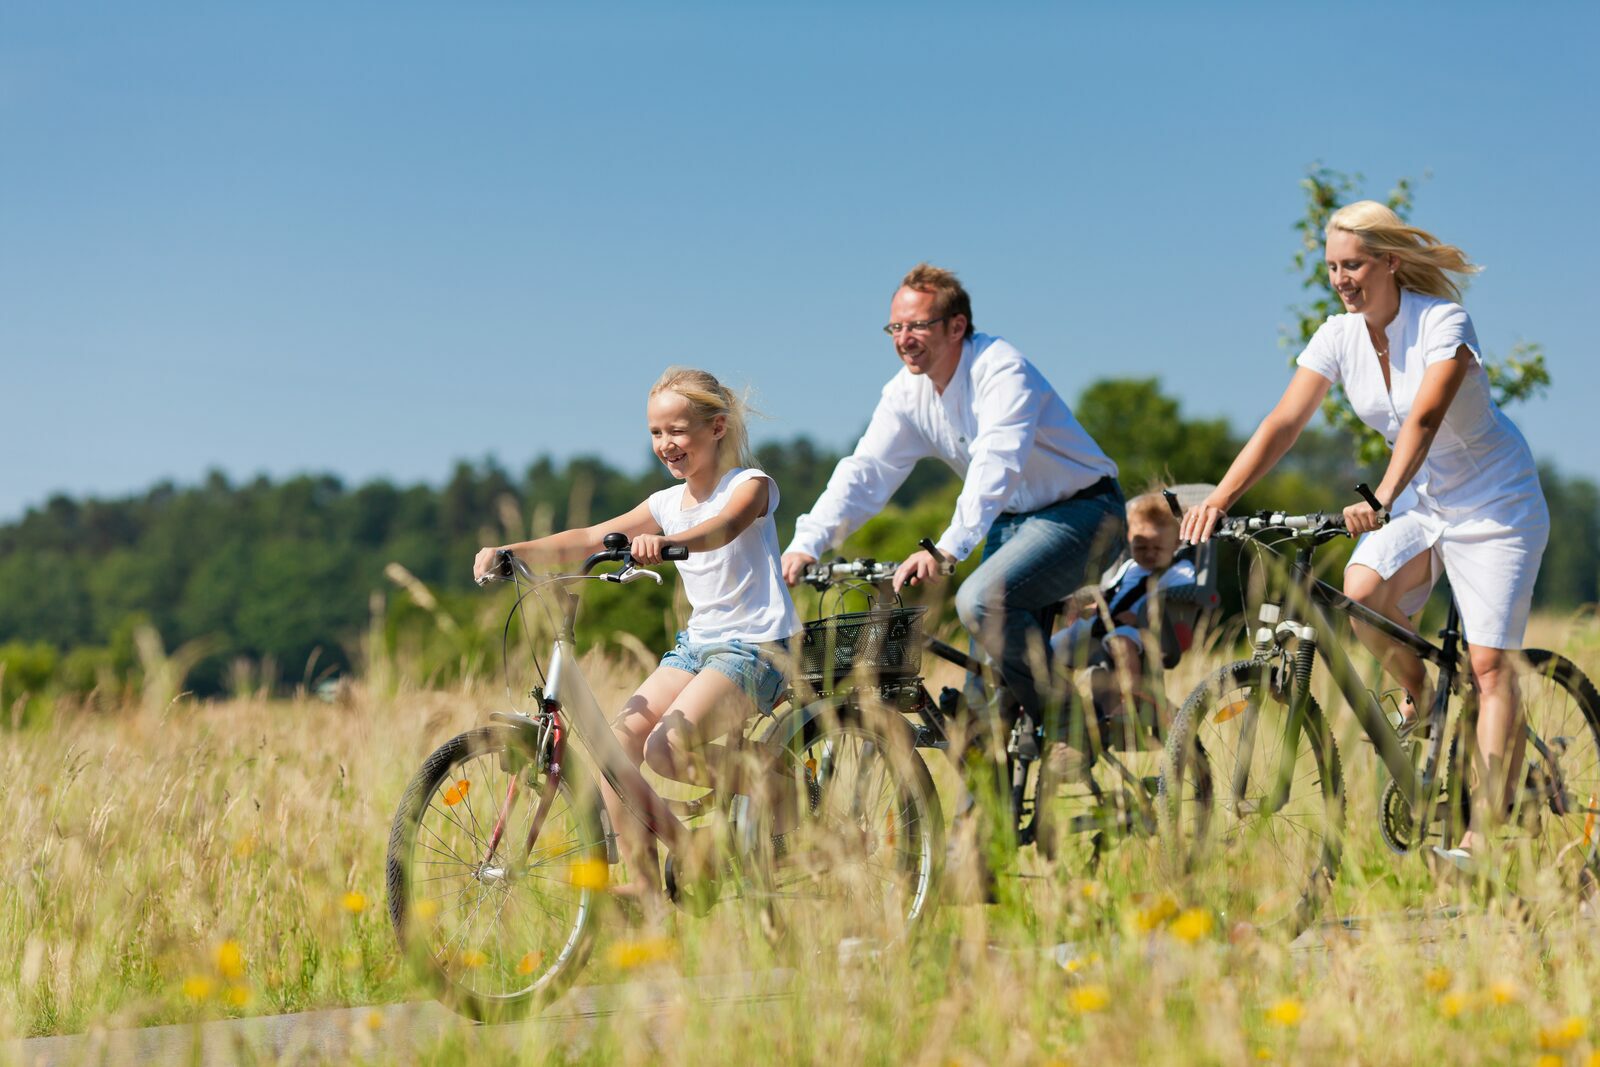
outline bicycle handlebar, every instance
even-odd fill
[[[1305,533],[1322,539],[1348,535],[1343,515],[1318,512],[1298,515],[1279,512],[1260,512],[1255,515],[1221,519],[1213,533],[1214,537],[1241,540],[1251,539],[1253,534],[1271,530],[1288,530]]]
[[[602,577],[621,583],[627,583],[648,572],[660,584],[660,576],[654,572],[639,570],[628,548],[629,541],[624,535],[612,533],[605,536],[605,549],[587,557],[579,574],[587,577],[595,567],[606,562],[624,563],[623,571]],[[531,582],[535,577],[524,561],[506,548],[496,551],[494,568],[475,580],[481,587],[492,582],[509,580],[516,574]],[[689,557],[689,552],[684,546],[670,545],[663,549],[662,556],[664,561],[680,561]]]
[[[803,572],[802,581],[820,590],[825,589],[839,581],[856,580],[874,584],[881,584],[891,580],[901,564],[897,561],[879,561],[869,557],[862,557],[852,560],[839,559],[829,563],[816,563],[808,565]],[[941,575],[949,576],[955,572],[955,564],[944,559],[939,565],[938,570]],[[939,553],[931,539],[925,538],[919,542],[919,547],[937,557]]]
[[[1250,516],[1221,519],[1213,532],[1212,537],[1236,540],[1251,540],[1255,534],[1273,530],[1287,530],[1309,536],[1319,542],[1342,536],[1349,536],[1343,514],[1331,514],[1319,512],[1295,515],[1283,512],[1262,511]],[[1388,509],[1380,503],[1367,483],[1361,481],[1353,489],[1378,515],[1380,525],[1386,524],[1390,518]],[[1181,516],[1175,495],[1168,491],[1162,491],[1175,515]]]

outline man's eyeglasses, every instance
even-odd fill
[[[938,318],[902,323],[889,323],[881,328],[888,336],[895,337],[906,331],[920,335],[927,334],[934,326],[947,320],[950,316],[943,316]]]

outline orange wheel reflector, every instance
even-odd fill
[[[1212,720],[1217,723],[1225,722],[1243,713],[1249,706],[1250,702],[1245,698],[1220,707]]]
[[[894,812],[890,812],[885,815],[886,829],[886,841],[891,846],[895,845],[896,841],[896,822]]]
[[[444,792],[442,799],[447,806],[453,806],[462,802],[466,798],[471,786],[470,780],[463,779],[458,781]]]
[[[535,950],[528,953],[520,960],[516,970],[518,974],[524,976],[533,974],[543,961],[543,952]]]
[[[805,762],[805,767],[814,777],[818,768],[818,761],[814,758],[808,758]]]
[[[1596,826],[1596,806],[1600,801],[1600,795],[1591,794],[1587,805],[1588,811],[1585,819],[1583,840],[1586,847],[1593,842]]]

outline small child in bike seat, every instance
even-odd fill
[[[1175,588],[1196,583],[1196,569],[1190,560],[1173,560],[1178,547],[1179,521],[1159,491],[1134,497],[1127,505],[1128,558],[1108,573],[1098,588],[1081,590],[1067,601],[1067,625],[1051,638],[1053,661],[1069,671],[1088,669],[1096,716],[1102,728],[1124,729],[1124,688],[1131,688],[1137,700],[1157,710],[1163,703],[1140,696],[1143,683],[1151,676],[1152,656],[1157,656],[1164,667],[1173,667],[1193,638],[1188,619],[1178,620],[1156,610],[1156,600]],[[1066,778],[1080,777],[1088,762],[1080,751],[1075,755],[1055,753],[1056,761],[1065,763]],[[1148,652],[1145,643],[1153,636],[1160,643],[1159,653]],[[1160,632],[1151,634],[1151,627],[1159,622]]]
[[[665,778],[773,799],[774,834],[787,830],[797,816],[792,784],[775,763],[745,782],[725,747],[711,743],[742,726],[753,713],[769,714],[786,687],[787,644],[802,628],[782,574],[774,516],[780,495],[772,478],[751,465],[742,399],[706,371],[669,367],[650,391],[646,413],[653,450],[679,484],[655,493],[625,514],[598,524],[504,547],[532,565],[580,560],[600,550],[606,533],[626,534],[636,564],[659,564],[664,549],[680,545],[690,554],[676,566],[691,612],[674,645],[613,720],[613,733],[634,768],[618,780],[645,786],[636,769],[645,763]],[[662,891],[656,842],[641,820],[660,824],[666,804],[647,786],[624,799],[606,781],[604,799],[632,878],[612,891],[620,896],[654,898]],[[493,568],[497,548],[483,548],[475,559],[475,577]]]

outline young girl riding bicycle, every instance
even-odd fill
[[[630,538],[632,559],[643,566],[662,562],[664,549],[679,545],[690,554],[676,566],[692,611],[674,646],[613,719],[614,734],[636,769],[643,763],[666,778],[743,793],[760,792],[762,783],[741,784],[724,748],[711,743],[740,726],[756,711],[767,715],[787,687],[783,666],[789,640],[802,629],[781,572],[774,514],[780,501],[777,485],[751,463],[743,402],[707,371],[669,367],[650,390],[646,414],[654,452],[680,484],[655,493],[622,516],[588,527],[502,547],[531,565],[555,565],[601,551],[604,535],[617,532]],[[654,796],[634,798],[650,810],[640,811],[605,785],[605,803],[631,874],[630,881],[611,890],[620,897],[654,899],[661,893],[655,840],[641,824],[662,823],[663,801]],[[779,803],[773,815],[775,833],[794,820],[792,784],[774,767],[764,790]],[[474,578],[492,571],[499,548],[485,547],[475,556]]]

